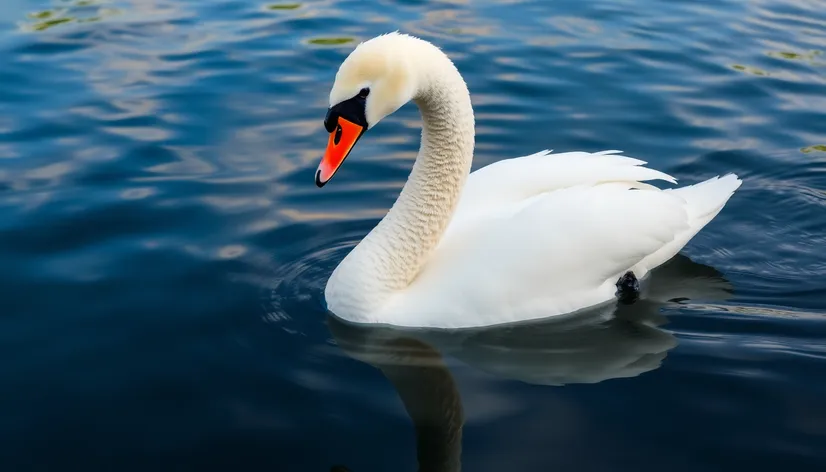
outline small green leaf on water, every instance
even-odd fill
[[[267,9],[272,10],[291,10],[299,8],[302,5],[299,3],[281,3],[279,4],[270,4],[266,6]]]
[[[802,148],[801,149],[800,151],[807,154],[815,151],[826,152],[826,145],[822,144],[817,144],[819,145],[814,145]]]
[[[63,18],[58,18],[46,21],[36,23],[31,27],[38,31],[42,31],[47,29],[61,24],[68,23],[74,21],[74,18],[65,17]]]
[[[754,67],[741,65],[734,65],[731,67],[737,70],[759,76],[769,76],[768,72],[762,70]]]
[[[321,45],[339,45],[349,43],[355,40],[352,38],[340,37],[335,38],[320,38],[310,39],[308,42],[312,44]]]
[[[50,10],[45,10],[43,11],[30,13],[27,15],[29,18],[36,19],[47,19],[53,16],[54,15],[54,11]]]
[[[799,60],[812,61],[818,56],[822,55],[822,51],[818,50],[812,50],[805,53],[799,53],[783,51],[770,51],[766,54],[771,57],[784,59],[795,60]]]

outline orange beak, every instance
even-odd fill
[[[365,130],[364,127],[347,120],[339,116],[337,122],[337,126],[330,134],[325,154],[320,164],[316,173],[316,185],[321,188],[330,180],[341,165]]]

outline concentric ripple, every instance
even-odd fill
[[[296,330],[310,318],[316,323],[324,320],[317,317],[326,315],[326,306],[323,297],[326,282],[335,267],[366,233],[365,226],[375,222],[361,221],[357,222],[332,225],[313,224],[301,225],[288,225],[276,231],[273,237],[287,241],[284,255],[273,260],[274,273],[269,276],[269,282],[264,297],[267,321],[284,325],[285,329]],[[287,249],[294,244],[294,249]]]

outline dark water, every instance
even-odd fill
[[[826,466],[826,10],[821,0],[692,1],[684,0],[381,1],[329,0],[295,3],[201,0],[3,0],[0,4],[0,467],[4,471],[325,471],[340,463],[355,472],[431,469],[470,471],[633,471],[823,470]],[[517,328],[446,334],[356,329],[328,318],[321,305],[324,283],[335,265],[383,216],[403,184],[418,148],[416,108],[407,106],[369,133],[330,185],[317,190],[312,176],[327,140],[322,123],[334,71],[356,42],[396,28],[435,41],[454,58],[472,90],[479,132],[475,167],[552,147],[556,151],[619,149],[689,183],[733,170],[745,181],[723,212],[657,275],[644,300],[572,320]]]

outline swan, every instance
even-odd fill
[[[326,309],[341,319],[354,323],[426,328],[461,329],[522,322],[567,314],[617,300],[619,280],[636,282],[677,254],[684,245],[718,214],[742,182],[734,173],[715,177],[694,185],[662,190],[646,182],[658,180],[676,184],[676,179],[618,151],[553,153],[547,150],[521,157],[504,159],[470,173],[474,147],[474,116],[468,87],[450,58],[431,42],[395,31],[362,42],[344,59],[335,76],[324,124],[329,136],[326,150],[315,173],[316,186],[322,187],[330,181],[364,133],[410,100],[418,106],[423,123],[419,153],[407,181],[389,212],[346,256],[331,273],[324,291]]]

